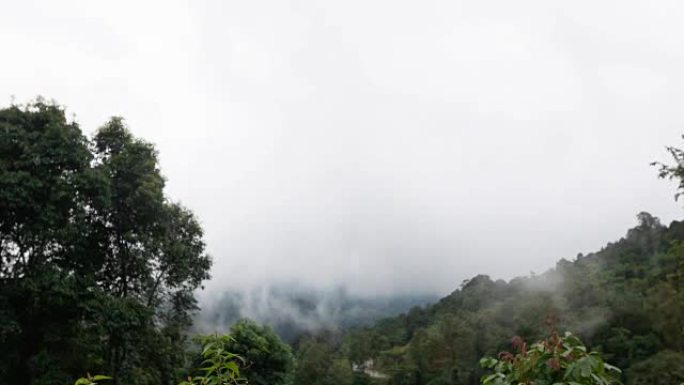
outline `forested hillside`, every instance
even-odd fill
[[[207,300],[195,321],[195,329],[201,332],[211,332],[217,330],[224,330],[241,319],[247,318],[269,326],[284,340],[291,343],[296,341],[300,336],[324,330],[346,329],[352,327],[371,325],[376,320],[402,313],[417,305],[422,305],[435,302],[439,297],[435,295],[403,295],[377,297],[353,295],[342,288],[335,290],[316,289],[282,284],[240,291],[227,291],[219,295],[215,295],[211,301]]]
[[[510,349],[513,335],[531,342],[543,338],[552,329],[572,331],[590,346],[600,351],[608,362],[621,368],[627,384],[674,384],[684,379],[684,222],[676,221],[665,227],[649,213],[639,213],[637,226],[629,230],[625,237],[595,253],[557,262],[555,268],[541,275],[514,279],[508,282],[479,275],[463,283],[460,288],[434,305],[414,308],[406,314],[382,320],[372,327],[353,331],[342,342],[338,339],[338,360],[347,360],[372,376],[356,374],[358,383],[419,384],[477,384],[483,372],[478,364],[481,357]]]

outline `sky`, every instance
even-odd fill
[[[649,211],[666,223],[683,217],[682,202],[674,202],[675,185],[658,179],[651,161],[667,159],[664,146],[681,144],[684,131],[684,1],[352,1],[16,1],[0,0],[0,106],[29,101],[38,94],[64,105],[89,136],[112,115],[124,116],[132,133],[157,145],[169,197],[194,211],[205,229],[208,250],[216,262],[204,294],[291,282],[316,288],[345,287],[351,292],[373,296],[402,293],[449,293],[467,278],[480,273],[504,279],[550,269],[558,259],[594,251],[624,235],[639,211]]]

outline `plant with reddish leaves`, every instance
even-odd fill
[[[604,362],[597,352],[589,352],[579,339],[570,333],[566,333],[563,337],[554,332],[549,337],[530,346],[519,337],[515,337],[511,340],[515,352],[501,352],[497,358],[483,358],[480,362],[483,367],[493,370],[493,373],[483,376],[481,380],[481,385],[608,385],[620,383],[616,379],[620,373],[619,369]]]

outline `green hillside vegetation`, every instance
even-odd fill
[[[412,295],[402,294],[368,297],[350,293],[342,286],[335,289],[309,288],[298,285],[281,283],[279,284],[264,284],[248,290],[228,290],[218,295],[214,295],[212,302],[205,304],[201,312],[195,320],[198,331],[203,331],[217,325],[230,325],[244,318],[250,318],[257,322],[267,324],[284,340],[289,343],[294,343],[302,336],[314,330],[334,329],[345,329],[353,327],[372,325],[376,320],[397,315],[410,309],[415,306],[432,303],[440,299],[438,295],[418,294]]]
[[[374,382],[393,384],[477,384],[484,372],[477,363],[484,356],[496,356],[499,352],[510,349],[512,335],[528,341],[536,341],[545,337],[550,330],[572,331],[591,347],[599,351],[608,362],[623,369],[626,384],[673,384],[684,379],[684,222],[676,221],[665,227],[650,214],[642,213],[638,215],[639,224],[623,238],[592,254],[558,262],[555,268],[541,275],[514,279],[508,282],[481,275],[464,282],[460,288],[434,305],[414,308],[406,314],[380,321],[375,326],[349,332],[337,353],[359,366],[372,360],[374,369],[387,375],[389,379]]]

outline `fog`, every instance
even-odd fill
[[[209,302],[228,290],[249,291],[294,282],[305,287],[331,290],[340,287],[356,295],[383,296],[410,293],[447,293],[478,272],[502,279],[548,270],[558,259],[597,249],[625,234],[639,211],[649,211],[666,223],[681,216],[681,205],[673,200],[675,185],[658,180],[650,161],[666,159],[664,145],[677,145],[684,130],[684,71],[684,3],[673,1],[477,1],[336,1],[254,1],[232,1],[6,2],[0,12],[0,105],[27,101],[39,94],[64,104],[88,134],[113,115],[123,115],[134,134],[157,144],[169,196],[193,210],[204,226],[208,249],[216,261],[202,298]]]
[[[411,308],[436,302],[439,298],[433,295],[406,295],[382,296],[356,295],[350,292],[343,286],[332,288],[313,288],[297,284],[277,284],[238,289],[234,289],[213,295],[211,301],[204,301],[202,311],[195,319],[194,329],[203,333],[224,332],[238,320],[247,318],[272,327],[284,339],[289,342],[294,342],[305,333],[316,333],[326,331],[334,331],[361,326],[368,326],[378,319],[405,313]]]

